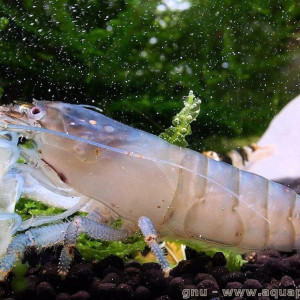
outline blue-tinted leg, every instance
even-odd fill
[[[10,244],[7,249],[7,251],[0,264],[0,281],[4,280],[10,270],[11,270],[17,259],[21,257],[28,246],[47,247],[52,246],[59,243],[62,243],[65,233],[69,223],[63,223],[61,224],[52,225],[44,227],[32,229],[23,234],[17,235]]]
[[[168,276],[170,269],[170,267],[166,259],[162,250],[157,242],[158,235],[153,224],[149,218],[145,217],[141,217],[139,220],[138,224],[140,228],[145,239],[145,241],[151,249],[155,255],[157,259],[161,265],[166,276]]]
[[[107,226],[86,217],[81,217],[77,216],[68,226],[64,239],[64,247],[62,251],[60,259],[59,273],[63,278],[67,275],[71,261],[72,261],[74,253],[74,247],[76,243],[78,235],[81,233],[85,233],[89,236],[93,238],[107,241],[124,240],[127,236],[127,230],[115,229]]]
[[[11,270],[17,259],[21,257],[28,246],[47,247],[60,244],[64,244],[60,260],[59,272],[62,277],[66,275],[73,257],[73,250],[79,233],[85,233],[93,238],[109,241],[126,239],[127,235],[127,231],[108,227],[85,217],[80,217],[76,216],[72,222],[51,225],[40,228],[35,228],[28,231],[26,233],[17,235],[9,245],[7,251],[0,264],[0,281],[4,280],[10,270]]]

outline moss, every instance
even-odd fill
[[[27,272],[29,268],[29,265],[27,264],[22,264],[19,262],[17,262],[14,267],[13,271],[14,275],[14,277],[11,282],[11,287],[14,292],[21,292],[27,290],[28,286],[28,283],[26,277]]]
[[[232,0],[192,0],[190,10],[158,10],[160,2],[155,0],[97,1],[66,0],[62,1],[0,1],[0,73],[5,91],[1,101],[8,102],[15,100],[50,99],[95,104],[103,108],[106,114],[118,120],[135,125],[144,130],[157,134],[169,124],[175,111],[181,107],[181,99],[191,89],[201,98],[203,114],[200,121],[195,122],[193,138],[189,143],[191,148],[195,148],[199,142],[211,135],[234,137],[260,135],[274,115],[299,92],[299,72],[290,73],[293,68],[297,69],[297,58],[299,54],[298,23],[300,13],[298,0],[261,1],[261,0],[237,2]]]
[[[190,124],[195,121],[200,112],[200,106],[201,100],[195,97],[192,91],[190,91],[189,95],[184,98],[184,107],[172,120],[173,125],[160,134],[159,137],[167,141],[172,144],[183,147],[187,147],[189,145],[185,139],[186,136],[192,134],[192,132]]]
[[[40,215],[54,215],[63,212],[63,210],[54,207],[50,207],[43,204],[42,203],[25,198],[22,198],[17,202],[15,210],[22,218],[24,220],[30,219],[32,217]]]

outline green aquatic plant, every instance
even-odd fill
[[[200,108],[201,100],[194,96],[192,90],[187,97],[184,97],[184,107],[174,118],[173,116],[172,123],[174,125],[168,128],[158,136],[172,144],[183,147],[187,147],[188,145],[187,141],[186,141],[185,137],[192,134],[192,132],[190,124],[195,121],[200,112]]]
[[[0,32],[4,30],[6,30],[4,29],[8,26],[9,22],[8,18],[4,17],[1,17],[0,20]]]
[[[239,3],[233,0],[191,0],[189,9],[170,10],[163,2],[155,0],[86,1],[78,0],[38,0],[10,1],[0,0],[0,18],[2,26],[0,32],[0,85],[6,90],[1,100],[7,102],[28,99],[54,99],[77,103],[97,104],[104,109],[105,114],[121,121],[128,122],[154,134],[160,133],[164,124],[169,124],[172,110],[181,108],[181,98],[191,89],[203,100],[202,108],[205,112],[201,118],[201,122],[195,122],[193,139],[189,143],[191,148],[197,149],[198,141],[212,135],[231,137],[257,135],[261,134],[274,115],[299,92],[299,75],[297,62],[299,53],[299,33],[298,26],[300,13],[298,0],[281,0],[275,1],[249,0]]]
[[[112,254],[120,257],[126,259],[133,259],[139,251],[141,251],[145,248],[145,244],[144,240],[140,234],[135,234],[124,241],[117,241],[109,242],[96,240],[92,239],[87,236],[83,234],[79,236],[76,247],[84,258],[88,260],[96,260],[94,259],[100,260]]]
[[[32,217],[40,215],[53,215],[61,213],[64,210],[57,208],[48,206],[36,201],[30,199],[24,198],[22,198],[17,202],[15,210],[21,217],[23,221],[31,218]]]
[[[13,271],[14,275],[14,277],[11,282],[11,287],[14,292],[22,292],[28,289],[28,282],[26,276],[27,276],[27,272],[29,268],[29,266],[26,262],[26,264],[22,264],[21,262],[17,262],[14,267]]]

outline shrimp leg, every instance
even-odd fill
[[[77,239],[78,234],[85,233],[91,237],[109,241],[126,239],[127,235],[127,231],[118,229],[111,228],[107,226],[94,221],[86,217],[82,217],[76,216],[73,221],[32,229],[27,231],[23,234],[20,234],[15,237],[8,247],[7,251],[0,264],[0,281],[4,280],[10,270],[11,270],[17,259],[21,257],[28,246],[45,247],[50,247],[54,245],[61,244],[65,245],[61,254],[60,261],[59,272],[62,277],[66,275],[73,257],[73,249]]]
[[[30,218],[30,219],[23,222],[19,230],[19,231],[23,231],[29,228],[30,227],[35,227],[48,223],[56,222],[66,218],[77,212],[85,205],[86,205],[90,198],[86,197],[82,197],[82,198],[79,202],[69,209],[59,214],[51,216],[39,216]]]
[[[138,225],[140,228],[144,237],[145,241],[151,249],[154,254],[161,265],[166,276],[168,276],[170,269],[170,267],[160,246],[157,242],[158,235],[156,230],[153,224],[149,218],[145,217],[141,217],[138,222]]]
[[[8,247],[6,253],[1,262],[0,267],[0,281],[4,280],[15,263],[17,259],[21,257],[28,246],[48,247],[57,243],[62,242],[68,223],[61,223],[40,228],[36,228],[26,232],[24,234],[20,234],[15,237]]]
[[[78,235],[81,233],[85,233],[92,238],[99,239],[107,241],[122,240],[126,238],[128,234],[126,230],[119,229],[115,229],[102,224],[86,217],[76,216],[72,222],[70,222],[66,230],[63,243],[64,247],[61,253],[59,267],[59,273],[63,278],[67,275],[71,261],[72,261],[74,253],[73,250],[77,240]]]
[[[22,221],[21,217],[18,214],[14,213],[0,213],[0,221],[9,221],[7,220],[13,221],[13,225],[10,230],[11,230],[11,235],[14,235],[18,230],[21,225]]]

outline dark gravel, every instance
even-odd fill
[[[0,299],[30,299],[35,300],[40,299],[61,300],[126,299],[157,299],[162,300],[183,299],[183,289],[201,289],[207,291],[207,297],[196,297],[188,299],[258,299],[262,300],[273,299],[295,299],[295,297],[281,296],[275,296],[274,291],[294,291],[300,288],[300,254],[292,253],[282,253],[275,251],[265,251],[258,254],[251,254],[247,256],[249,262],[242,267],[240,271],[229,271],[226,265],[226,260],[223,254],[219,252],[211,258],[204,254],[192,252],[192,257],[186,261],[182,261],[179,265],[170,272],[170,276],[166,278],[157,263],[146,263],[142,265],[137,262],[124,263],[119,257],[110,256],[99,262],[85,263],[78,253],[67,277],[62,281],[57,274],[58,248],[37,255],[34,251],[26,255],[24,260],[28,261],[30,267],[22,279],[26,281],[25,290],[14,290],[16,278],[14,274],[10,274],[6,282],[0,284]],[[264,291],[273,291],[273,296],[263,294],[259,297],[245,297],[224,296],[222,289],[233,289],[240,290],[245,289],[256,289],[258,293]],[[41,259],[43,264],[39,264],[37,257]]]

